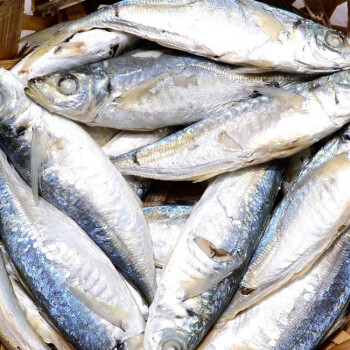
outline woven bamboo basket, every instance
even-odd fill
[[[23,30],[38,31],[63,21],[77,19],[96,10],[100,6],[116,2],[118,0],[0,0],[0,66],[10,70],[26,53],[25,48],[19,51],[18,44]],[[205,189],[204,185],[185,182],[155,182],[144,200],[144,206],[167,204],[194,204],[201,196]],[[350,9],[348,12],[348,26],[330,25],[330,19],[337,6],[347,2],[350,8],[350,0],[304,0],[304,6],[298,9],[292,6],[295,0],[260,0],[266,3],[295,12],[305,17],[310,18],[325,25],[333,27],[346,33],[350,33]],[[327,339],[317,350],[350,350],[350,308],[349,315],[341,328]],[[31,1],[32,15],[24,14],[25,1]],[[3,346],[0,342],[0,350],[8,350]]]

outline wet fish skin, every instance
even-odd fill
[[[32,327],[26,318],[23,312],[20,308],[17,303],[15,294],[6,270],[4,261],[0,253],[0,295],[1,299],[0,308],[0,339],[2,344],[9,350],[18,350],[16,349],[31,350],[34,348],[40,350],[49,350],[49,348],[40,336]]]
[[[2,201],[0,225],[5,247],[17,269],[24,278],[36,301],[49,315],[58,328],[77,349],[111,349],[126,339],[143,333],[144,321],[136,303],[119,274],[106,256],[78,226],[66,215],[41,198],[36,206],[31,190],[8,162],[4,153],[0,153],[0,192]]]
[[[145,350],[166,349],[170,344],[179,349],[194,349],[205,333],[217,318],[232,296],[255,249],[267,220],[282,180],[282,170],[276,162],[219,176],[207,189],[192,211],[174,248],[163,270],[154,301],[151,306],[148,321],[146,326],[144,346]],[[217,304],[209,307],[212,298]],[[224,298],[222,289],[229,292]]]
[[[294,154],[306,148],[340,128],[350,120],[348,95],[350,87],[350,75],[348,71],[344,71],[320,78],[314,81],[295,85],[284,90],[278,89],[258,90],[271,97],[262,96],[223,110],[176,133],[157,142],[121,156],[111,159],[117,167],[123,174],[166,180],[190,180],[201,181],[221,173],[265,162],[275,158],[283,158]],[[303,128],[296,127],[303,124]]]
[[[263,74],[239,74],[239,68],[215,63],[206,59],[161,49],[151,50],[140,49],[113,59],[62,71],[32,80],[28,84],[28,94],[44,107],[53,112],[74,120],[87,124],[127,130],[151,130],[173,125],[189,124],[204,118],[227,104],[231,105],[247,98],[252,95],[255,88],[271,84],[282,86],[300,80],[305,81],[305,76],[271,73]],[[72,84],[71,89],[66,90],[64,85]]]
[[[163,268],[167,258],[173,249],[190,214],[194,206],[184,205],[163,205],[161,206],[156,206],[144,207],[143,211],[150,229],[151,236],[152,236],[155,266]]]
[[[240,312],[255,304],[280,288],[291,280],[304,274],[315,262],[319,257],[350,224],[350,195],[347,184],[350,174],[350,142],[339,137],[335,137],[320,151],[294,182],[290,190],[276,209],[252,258],[249,266],[241,282],[240,288],[235,295],[229,307],[225,312],[225,320],[232,319]]]
[[[295,14],[257,2],[248,0],[147,0],[143,1],[135,0],[125,0],[115,4],[116,19],[111,22],[115,29],[125,31],[156,42],[165,46],[178,49],[227,63],[249,65],[261,69],[308,73],[317,72],[333,72],[349,66],[350,39],[340,32],[305,19]]]
[[[303,276],[298,278],[266,298],[256,305],[240,314],[235,319],[223,323],[220,319],[198,349],[203,350],[247,349],[252,350],[264,349],[269,350],[308,350],[315,349],[325,338],[331,328],[335,326],[337,322],[342,315],[350,301],[350,291],[349,287],[350,277],[349,263],[350,259],[350,230],[338,238],[332,246],[322,255],[311,269]]]
[[[73,346],[62,336],[49,320],[45,313],[41,310],[39,311],[38,307],[34,304],[33,297],[30,291],[23,281],[23,277],[20,276],[13,263],[8,255],[2,242],[0,242],[0,254],[2,257],[8,277],[11,283],[16,300],[16,302],[19,306],[27,319],[31,325],[46,344],[52,344],[59,350],[74,350]]]
[[[39,124],[44,131],[40,138],[45,143],[45,151],[41,176],[41,193],[44,198],[76,221],[102,249],[126,278],[136,286],[150,303],[156,287],[151,237],[138,199],[122,177],[103,153],[101,149],[82,128],[73,122],[60,117],[49,114],[26,97],[21,83],[10,72],[0,70],[0,91],[5,104],[0,115],[0,143],[23,178],[30,184],[30,156],[32,152],[33,127]]]
[[[92,127],[87,125],[81,124],[82,127],[86,130],[99,146],[103,147],[104,146],[116,135],[117,131],[114,129],[99,127]]]

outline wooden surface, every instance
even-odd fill
[[[23,6],[24,0],[0,0],[0,4],[3,3],[0,7],[0,66],[9,69],[21,59],[17,57],[17,41],[20,36],[20,30],[23,29],[37,31],[66,20],[80,18],[90,11],[95,10],[101,4],[111,3],[111,0],[99,1],[93,0],[61,0],[47,1],[49,0],[32,0],[34,15],[23,15]],[[164,204],[194,204],[201,196],[205,188],[205,184],[198,183],[194,184],[186,182],[179,182],[175,183],[167,182],[156,182],[143,201],[146,206]],[[311,18],[324,24],[329,25],[329,20],[337,5],[350,0],[306,0],[305,7],[298,10],[292,7],[294,0],[261,0],[272,5],[291,10],[303,16]],[[318,350],[350,350],[350,318],[348,318],[343,327],[334,334],[327,340],[323,344]],[[332,26],[338,29],[347,32],[347,28],[342,27]],[[0,350],[6,350],[4,346],[0,344]]]

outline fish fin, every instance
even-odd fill
[[[122,325],[127,316],[125,312],[119,308],[99,298],[79,289],[72,286],[68,286],[68,288],[72,294],[76,296],[86,307],[92,311],[97,315],[103,319],[118,327],[122,329]]]
[[[301,107],[302,101],[306,99],[303,96],[290,91],[285,90],[278,88],[270,87],[267,86],[263,87],[258,87],[254,89],[256,91],[265,96],[271,97],[279,100],[281,103],[292,106],[296,106]]]
[[[68,22],[69,21],[65,21],[50,27],[22,37],[19,41],[20,42],[26,43],[30,48],[34,48],[38,46],[43,44],[49,40],[60,31],[60,29],[64,27]]]
[[[244,6],[252,11],[253,15],[256,20],[258,24],[262,29],[271,39],[276,41],[280,41],[279,36],[282,31],[286,30],[282,23],[269,13],[264,8],[253,1],[243,0],[239,0]]]
[[[85,53],[85,44],[84,42],[80,42],[76,41],[78,42],[65,42],[61,44],[55,48],[54,53],[56,55],[60,54],[60,58],[66,58],[75,56],[80,55]]]
[[[186,179],[186,180],[191,181],[194,183],[201,182],[209,179],[218,175],[222,173],[222,171],[213,171],[200,175],[191,177]]]
[[[148,95],[150,94],[150,90],[155,87],[165,79],[170,76],[174,74],[172,70],[168,72],[160,75],[154,78],[141,83],[133,87],[116,98],[116,102],[119,104],[121,109],[128,109],[139,103]]]
[[[44,130],[42,125],[34,126],[32,130],[31,154],[30,161],[31,166],[30,173],[31,186],[34,199],[36,205],[38,204],[39,198],[39,190],[41,190],[41,179],[43,168],[43,164],[47,159],[47,142],[46,133]]]

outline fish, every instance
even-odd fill
[[[349,266],[350,258],[350,232],[349,230],[338,238],[330,248],[326,250],[311,269],[303,276],[298,277],[251,308],[238,315],[235,319],[224,322],[220,320],[213,328],[207,337],[197,349],[202,350],[212,350],[216,349],[225,350],[236,350],[240,349],[253,350],[263,349],[268,350],[314,350],[329,335],[329,331],[333,331],[339,327],[339,321],[345,312],[350,300],[350,270]]]
[[[25,83],[30,79],[64,69],[72,68],[81,65],[100,61],[109,58],[117,56],[130,49],[134,48],[139,42],[139,38],[124,32],[110,30],[106,24],[106,19],[114,16],[114,10],[110,7],[106,7],[88,16],[72,21],[65,22],[32,34],[22,39],[30,48],[31,52],[13,67],[11,71]]]
[[[225,312],[225,320],[234,319],[238,313],[256,304],[294,279],[304,275],[308,271],[327,248],[346,230],[350,223],[350,192],[347,185],[350,174],[350,155],[349,128],[343,134],[339,135],[316,154],[314,158],[295,180],[289,191],[276,208],[274,213],[251,260],[249,266],[229,307]]]
[[[18,305],[17,303],[15,294],[5,267],[5,264],[2,256],[0,253],[0,296],[1,300],[0,307],[0,342],[9,350],[16,350],[20,349],[25,350],[31,350],[34,348],[38,350],[48,350],[50,349],[44,341],[27,320],[25,315]]]
[[[221,175],[210,184],[192,211],[173,250],[165,263],[156,294],[150,309],[145,331],[144,350],[151,350],[180,349],[195,349],[204,334],[217,318],[234,293],[262,234],[282,181],[282,170],[278,162],[250,168],[231,173]],[[218,303],[210,308],[203,306],[214,302]]]
[[[163,268],[167,258],[173,249],[190,214],[193,208],[191,205],[164,205],[160,206],[154,206],[144,207],[143,211],[150,229],[153,245],[154,260],[156,267]]]
[[[202,120],[157,142],[139,149],[111,159],[118,169],[125,175],[131,175],[164,180],[183,180],[202,181],[224,172],[229,172],[242,168],[266,162],[272,159],[288,157],[310,146],[325,137],[333,133],[350,121],[350,103],[348,97],[350,86],[350,71],[344,71],[308,82],[295,85],[285,89],[258,89],[263,96],[248,100],[230,108],[225,109]]]
[[[144,329],[144,320],[138,307],[123,279],[103,252],[73,220],[42,198],[36,205],[31,189],[8,162],[5,155],[1,150],[0,157],[0,195],[2,205],[0,209],[0,222],[1,234],[5,248],[16,268],[20,272],[38,304],[49,314],[51,320],[64,335],[77,349],[112,349],[125,340],[141,334]]]
[[[174,125],[190,124],[202,119],[226,105],[231,105],[245,99],[254,94],[255,88],[271,85],[283,86],[299,80],[304,80],[305,76],[272,73],[262,74],[239,74],[236,67],[215,63],[206,59],[181,53],[170,52],[163,49],[148,50],[142,49],[115,58],[46,75],[29,81],[27,92],[31,98],[52,112],[85,124],[127,130],[152,130]]]
[[[0,69],[0,144],[11,160],[17,170],[27,183],[36,184],[38,189],[36,196],[40,202],[39,194],[52,204],[72,218],[94,241],[107,255],[116,267],[141,293],[149,303],[153,298],[156,286],[151,236],[145,219],[142,212],[140,201],[117,170],[90,136],[76,123],[49,113],[26,97],[21,81],[8,71]],[[38,142],[33,141],[40,141],[40,147],[36,146]]]
[[[258,71],[275,70],[289,72],[313,73],[318,72],[324,73],[337,71],[349,67],[350,39],[339,31],[321,25],[290,12],[254,1],[248,0],[125,0],[114,4],[115,17],[110,24],[115,30],[121,30],[148,40],[154,41],[161,45],[206,57],[210,59],[227,63],[251,66]]]

